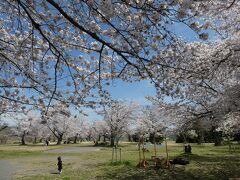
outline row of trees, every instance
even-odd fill
[[[239,121],[238,120],[233,112],[229,112],[220,117],[221,119],[213,121],[207,118],[214,118],[207,115],[199,118],[194,118],[194,115],[190,116],[184,106],[181,113],[179,113],[180,108],[167,104],[164,108],[162,102],[160,107],[156,105],[154,106],[145,106],[143,107],[135,103],[126,103],[119,101],[112,101],[109,106],[105,107],[101,110],[97,112],[103,116],[103,120],[99,120],[95,122],[91,123],[84,116],[78,117],[71,114],[69,106],[57,104],[53,107],[49,108],[48,115],[41,116],[35,111],[30,111],[19,116],[15,116],[16,122],[16,127],[13,127],[12,134],[21,137],[21,144],[25,145],[26,137],[31,137],[32,141],[34,142],[52,139],[53,140],[57,139],[57,144],[61,144],[63,140],[67,143],[71,141],[75,143],[80,140],[94,141],[97,146],[100,141],[107,145],[107,140],[111,146],[118,145],[119,140],[124,136],[127,136],[129,141],[138,141],[140,136],[146,137],[150,142],[155,143],[159,136],[167,135],[176,135],[176,142],[195,142],[199,143],[206,142],[215,142],[216,145],[220,144],[225,137],[228,141],[233,138],[237,138],[240,131]]]
[[[170,105],[166,108],[155,106],[147,106],[143,107],[135,103],[128,103],[113,101],[111,105],[98,112],[103,116],[103,120],[99,120],[93,123],[88,122],[85,118],[80,119],[76,117],[72,117],[69,108],[59,105],[49,110],[49,116],[46,117],[41,121],[28,114],[26,118],[18,121],[19,122],[17,130],[23,141],[25,134],[30,134],[36,138],[39,137],[46,139],[53,135],[57,140],[57,144],[60,144],[64,138],[65,140],[70,139],[75,142],[80,139],[82,140],[95,141],[96,146],[100,140],[104,142],[110,141],[111,146],[118,145],[119,140],[124,136],[127,136],[129,141],[138,141],[139,137],[143,135],[148,138],[150,142],[154,143],[158,135],[176,135],[178,142],[195,142],[199,143],[208,142],[214,142],[217,146],[224,140],[240,140],[237,138],[240,131],[239,116],[232,111],[229,110],[230,106],[228,106],[228,110],[226,114],[221,108],[218,119],[212,120],[214,113],[197,118],[195,115],[189,116],[186,111],[185,107],[183,108],[184,112],[179,113],[179,107],[176,109]]]
[[[179,136],[178,137],[184,141],[188,140],[187,139],[196,141],[199,143],[204,142],[213,142],[217,145],[220,145],[224,139],[229,141],[234,139],[239,141],[238,138],[240,131],[240,126],[239,121],[240,117],[239,90],[239,81],[232,78],[233,84],[226,87],[223,87],[213,94],[207,96],[199,96],[198,98],[194,97],[196,99],[186,99],[175,102],[168,103],[164,103],[156,97],[151,97],[150,100],[160,107],[163,106],[166,110],[166,116],[170,116],[172,120],[172,123],[174,123]],[[203,93],[207,95],[204,91]]]
[[[108,145],[107,140],[110,146],[117,146],[119,141],[123,136],[127,137],[129,141],[138,141],[140,136],[145,136],[153,143],[161,133],[165,132],[164,118],[156,107],[142,107],[135,103],[127,103],[119,101],[112,101],[109,106],[105,107],[101,110],[97,112],[103,116],[103,120],[99,120],[91,123],[84,116],[76,117],[71,115],[70,108],[66,105],[57,104],[53,108],[49,108],[48,115],[41,116],[35,111],[29,111],[28,113],[15,117],[16,121],[16,127],[12,127],[12,135],[18,135],[21,139],[21,144],[25,146],[27,137],[32,139],[33,143],[35,143],[51,139],[52,140],[56,139],[57,140],[56,144],[61,144],[63,140],[68,143],[71,141],[75,143],[80,140],[94,141],[97,146],[100,141]]]

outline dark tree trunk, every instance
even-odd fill
[[[104,133],[103,138],[103,142],[106,142],[106,135]]]
[[[156,140],[155,136],[155,132],[151,133],[150,134],[149,141],[153,144],[155,144],[155,138]]]
[[[77,138],[79,137],[75,136],[74,139],[74,144],[78,143],[77,142]]]
[[[116,141],[115,146],[118,147],[119,141],[120,138],[116,138]]]
[[[59,135],[57,138],[57,145],[60,145],[62,141],[63,137],[63,135]]]
[[[97,142],[98,141],[102,140],[101,139],[101,134],[100,136],[99,134]]]
[[[223,141],[222,134],[221,132],[214,131],[213,134],[214,145],[217,146],[223,145],[222,144],[222,139]]]
[[[131,142],[132,142],[132,138],[130,134],[128,134],[128,141]]]
[[[34,142],[32,143],[36,144],[37,142],[37,137],[34,137]]]
[[[88,141],[91,141],[91,136],[90,134],[87,138]]]
[[[114,139],[115,139],[113,135],[111,135],[110,140],[110,146],[113,147],[114,145]]]
[[[197,132],[198,136],[198,144],[202,144],[204,142],[204,138],[203,133],[202,131],[199,131]]]
[[[182,136],[183,134],[184,143],[187,143],[187,138],[185,133],[183,131]]]
[[[67,140],[67,144],[70,144],[71,140],[69,137]]]
[[[221,146],[222,145],[222,141],[216,140],[215,139],[214,146]]]
[[[94,146],[97,146],[98,145],[98,141],[95,141],[94,139]]]
[[[80,142],[83,142],[84,139],[80,136],[79,139]]]
[[[25,138],[25,136],[26,134],[24,130],[22,137],[21,138],[21,145],[26,145]]]

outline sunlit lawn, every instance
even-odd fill
[[[92,146],[92,144],[85,144],[53,146],[44,146],[40,145],[24,146],[12,145],[0,146],[0,159],[5,159],[12,163],[13,166],[20,167],[14,170],[14,178],[18,179],[138,179],[192,179],[219,179],[240,178],[240,145],[237,146],[234,152],[229,153],[228,146],[224,146],[216,147],[211,144],[197,145],[192,144],[192,154],[188,155],[183,154],[183,144],[168,143],[170,159],[179,156],[184,156],[190,160],[190,164],[185,166],[178,165],[173,169],[156,169],[150,159],[153,154],[153,146],[148,146],[149,152],[145,153],[150,165],[146,168],[137,168],[136,166],[138,162],[138,151],[135,143],[121,143],[122,153],[122,163],[111,164],[112,152],[112,148],[105,147],[103,148],[99,147],[101,150],[93,152],[77,153],[66,153],[62,154],[45,152],[49,149],[60,148],[71,146]],[[63,159],[63,172],[61,175],[55,174],[57,168],[56,165],[56,159],[60,154]],[[165,146],[159,146],[157,154],[165,156]]]

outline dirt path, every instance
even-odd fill
[[[12,176],[11,175],[12,172],[14,167],[13,166],[8,160],[0,160],[0,179],[6,180],[10,180]]]
[[[64,147],[66,148],[56,149],[45,151],[45,153],[78,153],[89,152],[101,150],[99,148],[95,147]]]
[[[47,156],[47,159],[42,157],[24,157],[13,159],[0,159],[0,180],[9,180],[14,179],[14,175],[24,176],[27,174],[29,175],[37,173],[35,169],[38,169],[38,173],[49,173],[49,171],[46,171],[46,167],[44,165],[49,163],[54,164],[56,160],[56,157]],[[65,147],[60,149],[55,149],[44,151],[44,153],[47,153],[56,154],[57,157],[59,154],[70,153],[80,153],[97,151],[100,149],[96,147]],[[65,162],[72,162],[72,157],[65,156],[64,159]],[[54,172],[57,170],[50,170]],[[39,165],[43,163],[43,166]]]

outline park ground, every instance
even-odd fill
[[[181,179],[188,180],[200,179],[204,180],[209,179],[214,179],[218,180],[223,179],[240,178],[240,145],[235,145],[231,152],[229,152],[228,146],[215,146],[212,144],[201,144],[203,145],[192,144],[192,154],[183,154],[183,144],[177,144],[170,141],[168,146],[170,159],[181,156],[187,158],[191,163],[185,166],[178,165],[173,168],[169,169],[160,168],[156,169],[150,159],[153,154],[153,146],[148,146],[149,152],[146,153],[146,157],[149,163],[149,165],[145,168],[137,168],[139,154],[138,154],[137,143],[121,143],[120,145],[122,152],[122,162],[111,163],[112,155],[112,147],[93,147],[93,144],[89,143],[84,143],[58,146],[54,145],[46,146],[40,145],[29,145],[25,146],[13,145],[0,145],[0,179],[19,179],[30,180],[45,179],[43,180],[62,179],[68,180],[75,179],[81,179],[85,180],[90,179],[134,179],[138,180],[145,179]],[[63,172],[61,175],[57,174],[57,169],[56,165],[58,156],[62,156],[63,162]],[[158,146],[157,153],[159,155],[165,156],[165,146]]]

